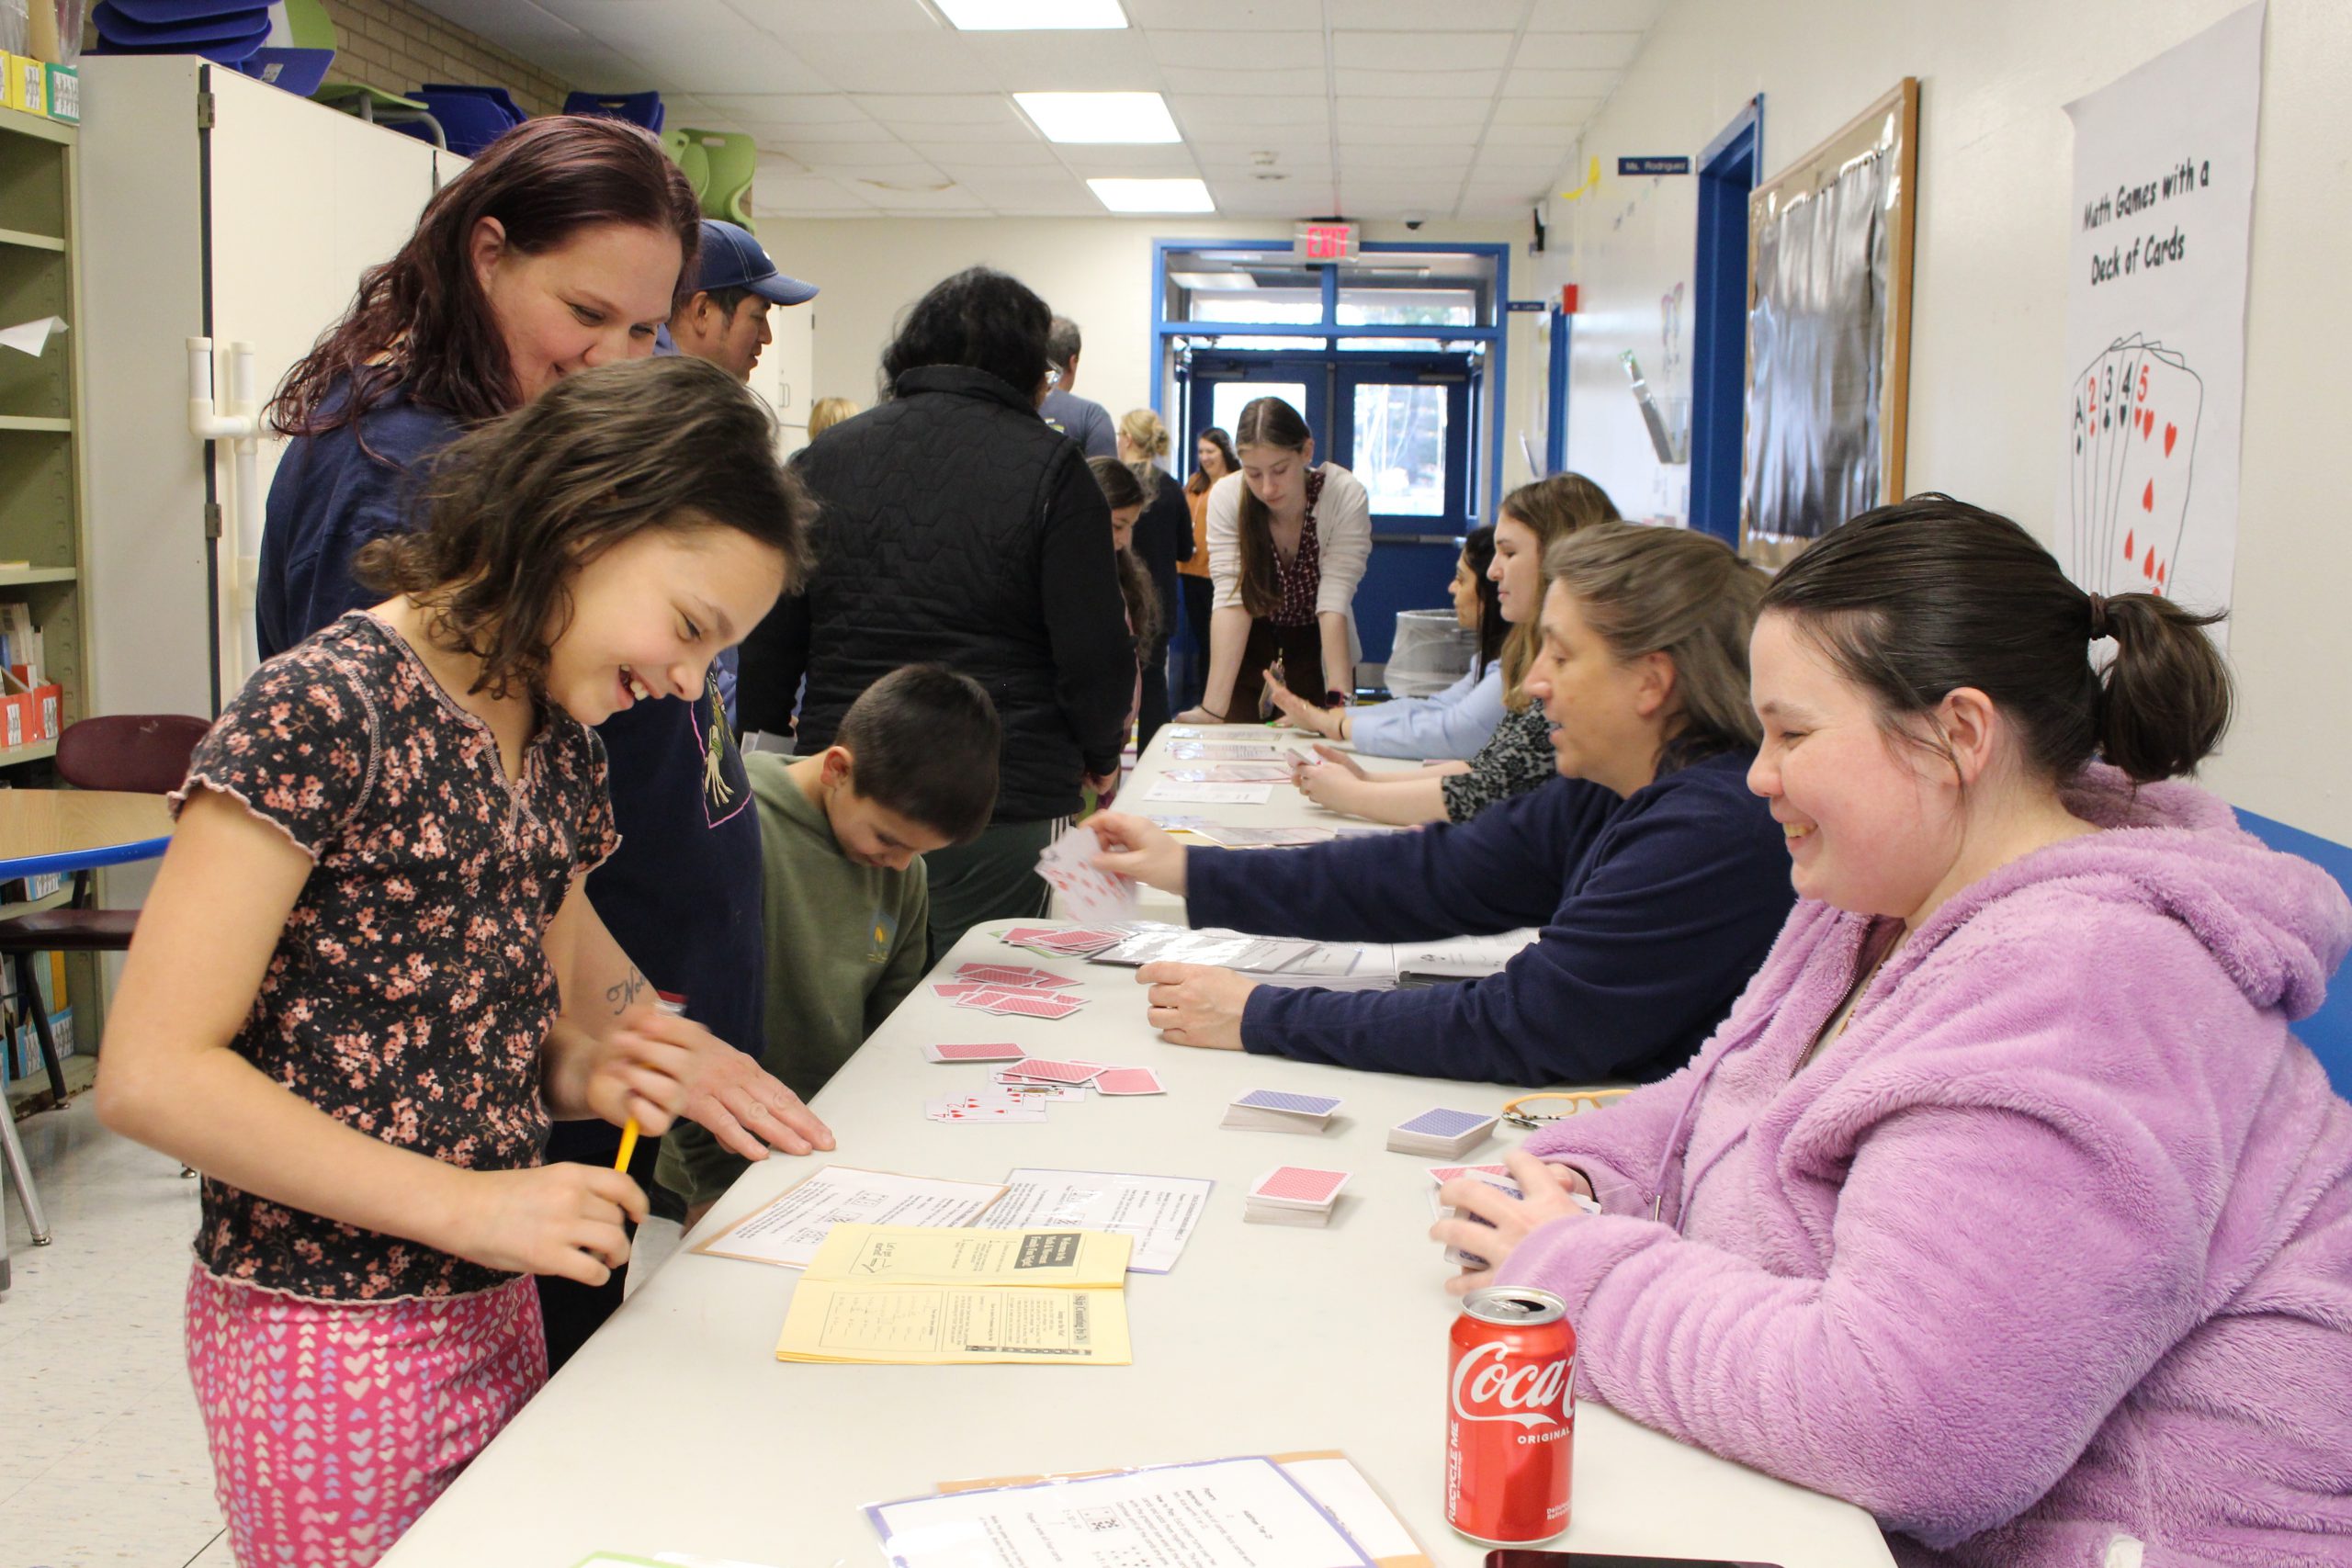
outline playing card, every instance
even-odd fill
[[[943,1122],[1041,1122],[1047,1117],[1044,1104],[993,1089],[983,1094],[944,1097],[926,1101],[925,1113],[928,1120]]]
[[[1510,1180],[1508,1167],[1498,1163],[1476,1166],[1448,1165],[1429,1168],[1428,1173],[1436,1184],[1441,1185],[1447,1181],[1468,1176],[1491,1177]]]
[[[931,987],[935,994],[949,1001],[960,1003],[982,991],[1001,988],[969,981],[935,982]]]
[[[1016,1016],[1053,1021],[1067,1018],[1086,1005],[1084,998],[1060,992],[995,988],[958,1001],[956,1005],[979,1008],[1001,1016]]]
[[[990,1083],[1015,1093],[1042,1101],[1063,1100],[1076,1100],[1087,1099],[1088,1086],[1084,1084],[1063,1084],[1032,1080],[1012,1076],[1010,1068],[998,1070],[990,1075]]]
[[[1012,1044],[963,1043],[938,1043],[925,1046],[927,1059],[935,1063],[967,1063],[1017,1062],[1026,1055],[1020,1046]]]
[[[1391,1131],[1441,1138],[1457,1138],[1476,1127],[1495,1122],[1495,1115],[1437,1108],[1423,1112],[1396,1126]]]
[[[1037,873],[1062,895],[1066,908],[1082,921],[1092,923],[1133,919],[1136,912],[1136,886],[1132,878],[1103,871],[1091,863],[1101,845],[1091,831],[1081,829],[1064,833],[1041,853]]]
[[[2107,539],[2110,547],[2124,525],[2120,514],[2120,477],[2124,460],[2133,442],[2130,439],[2137,420],[2133,391],[2138,367],[2145,353],[2145,342],[2136,335],[2119,344],[2114,361],[2115,384],[2103,423],[2102,477],[2099,506],[2107,525]]]
[[[1057,926],[1051,927],[1025,926],[1010,929],[1001,935],[1000,941],[1010,945],[1031,945],[1044,939],[1060,937],[1068,928]]]
[[[960,965],[956,972],[957,981],[1018,987],[1056,989],[1073,987],[1076,982],[1033,966],[972,963]]]
[[[1091,1081],[1091,1087],[1099,1093],[1109,1096],[1160,1094],[1165,1091],[1155,1072],[1148,1068],[1136,1067],[1118,1067],[1106,1070]]]
[[[1349,1174],[1344,1172],[1283,1166],[1265,1173],[1248,1189],[1250,1199],[1319,1207],[1331,1203],[1349,1180]]]
[[[1317,1116],[1328,1116],[1341,1104],[1340,1099],[1282,1091],[1261,1089],[1250,1091],[1231,1101],[1232,1105]]]
[[[1004,1071],[1008,1077],[1054,1083],[1088,1084],[1106,1070],[1098,1065],[1050,1059],[1024,1058]]]
[[[2122,461],[2119,466],[2119,536],[2106,563],[2106,580],[2121,592],[2171,592],[2193,479],[2193,462],[2202,402],[2202,383],[2180,356],[2154,344],[2139,358],[2133,379]]]

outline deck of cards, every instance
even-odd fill
[[[1000,940],[1009,945],[1018,946],[1047,955],[1085,958],[1126,940],[1133,932],[1119,927],[1026,926],[1014,928],[1004,932]]]
[[[1249,1223],[1318,1227],[1327,1225],[1338,1200],[1350,1179],[1348,1173],[1283,1165],[1260,1177],[1247,1191],[1244,1218]]]
[[[1434,1185],[1430,1196],[1434,1217],[1440,1222],[1459,1217],[1481,1224],[1491,1224],[1481,1217],[1442,1202],[1436,1189],[1450,1180],[1464,1179],[1485,1181],[1515,1200],[1525,1197],[1522,1190],[1505,1167],[1494,1165],[1474,1166],[1442,1166],[1430,1168]],[[1463,1268],[1484,1269],[1490,1266],[1489,1259],[1449,1245],[1443,1254],[1445,1260]],[[1580,1193],[1570,1193],[1571,1201],[1585,1214],[1598,1214],[1602,1212],[1599,1203]]]
[[[1389,1129],[1386,1146],[1389,1151],[1436,1158],[1457,1158],[1487,1140],[1498,1123],[1498,1116],[1435,1107]]]
[[[1222,1128],[1313,1134],[1324,1132],[1342,1100],[1337,1098],[1258,1089],[1231,1100],[1220,1123]]]

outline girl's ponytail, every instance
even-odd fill
[[[2220,614],[2197,615],[2156,594],[2132,593],[2108,598],[2088,595],[2090,637],[2113,637],[2117,652],[2100,680],[2097,708],[2099,752],[2133,781],[2142,783],[2189,773],[2213,749],[2232,718],[2231,682],[2224,660],[2202,629],[2222,619]]]

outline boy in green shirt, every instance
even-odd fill
[[[763,1066],[809,1100],[917,984],[926,969],[927,885],[922,853],[974,840],[989,821],[997,792],[1001,728],[992,703],[980,684],[937,663],[899,668],[867,689],[849,709],[831,748],[803,759],[755,752],[743,755],[760,821],[766,963]],[[656,1180],[684,1200],[689,1230],[750,1165],[696,1124],[681,1122],[663,1138]]]

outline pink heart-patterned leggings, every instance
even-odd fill
[[[538,1298],[528,1277],[465,1296],[356,1305],[309,1302],[221,1280],[199,1266],[192,1270],[185,1314],[187,1359],[215,1471],[216,1491],[239,1568],[362,1568],[376,1562],[548,1379]]]

